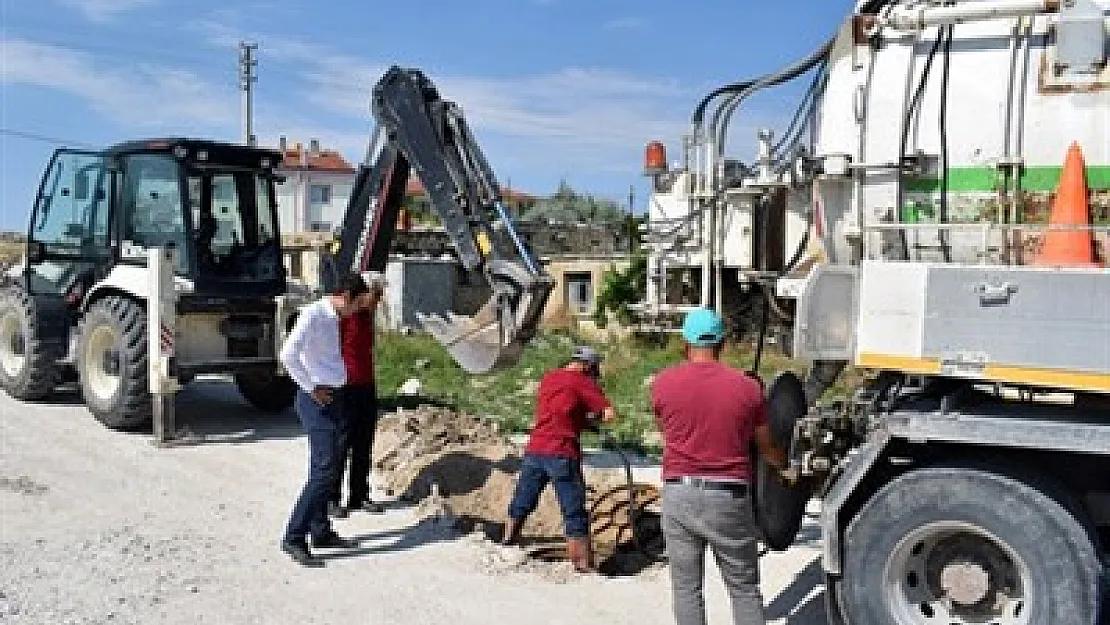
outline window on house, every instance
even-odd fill
[[[309,223],[309,230],[312,232],[331,232],[333,228],[331,222],[319,221],[314,221]]]
[[[331,200],[331,189],[330,185],[310,185],[310,202],[313,204],[329,204]]]
[[[594,305],[594,299],[592,279],[592,274],[588,273],[565,273],[566,295],[566,302],[571,312],[575,314],[586,315],[592,312]]]

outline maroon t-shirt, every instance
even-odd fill
[[[594,379],[583,373],[560,368],[545,374],[539,383],[534,425],[526,449],[529,453],[579,459],[581,455],[579,437],[582,431],[588,426],[587,415],[591,413],[599,413],[611,405]]]
[[[766,413],[760,384],[744,373],[718,362],[688,362],[667,369],[657,375],[651,390],[652,405],[664,438],[662,474],[664,479],[688,476],[725,480],[750,480],[752,475],[750,448],[755,428],[766,423]]]
[[[340,331],[342,356],[346,370],[347,384],[353,386],[365,386],[374,384],[373,342],[373,321],[372,314],[368,311],[361,311],[354,314],[340,318]]]

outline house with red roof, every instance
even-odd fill
[[[300,142],[290,144],[283,136],[279,142],[279,150],[283,155],[283,161],[277,172],[286,178],[276,189],[281,231],[289,235],[308,233],[329,233],[340,225],[352,191],[357,169],[337,151],[321,148],[319,140],[311,139],[306,147]],[[413,220],[438,225],[438,221],[422,183],[413,175],[407,183],[405,206],[407,214],[400,225],[404,230]],[[505,187],[501,192],[505,204],[518,215],[520,209],[532,206],[536,200],[533,196]]]
[[[290,145],[283,136],[279,142],[279,150],[283,155],[283,160],[277,172],[286,178],[277,188],[277,198],[280,228],[283,233],[331,232],[334,227],[340,224],[352,190],[357,169],[337,151],[321,148],[319,141],[315,139],[310,140],[307,147],[299,142]]]

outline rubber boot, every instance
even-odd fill
[[[515,544],[519,539],[523,523],[518,520],[510,518],[504,523],[501,540],[501,544],[507,546]]]
[[[592,550],[590,540],[588,537],[567,538],[567,550],[568,556],[576,571],[580,573],[590,573],[595,572]]]

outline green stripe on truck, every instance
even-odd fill
[[[950,168],[948,187],[950,192],[997,192],[1001,177],[996,169],[984,167]],[[1021,179],[1021,190],[1039,192],[1056,192],[1061,173],[1063,167],[1049,167],[1024,167]],[[1110,166],[1087,166],[1086,171],[1088,187],[1093,190],[1110,190]],[[911,192],[939,192],[941,188],[941,179],[934,177],[922,177],[906,179],[906,189]]]

